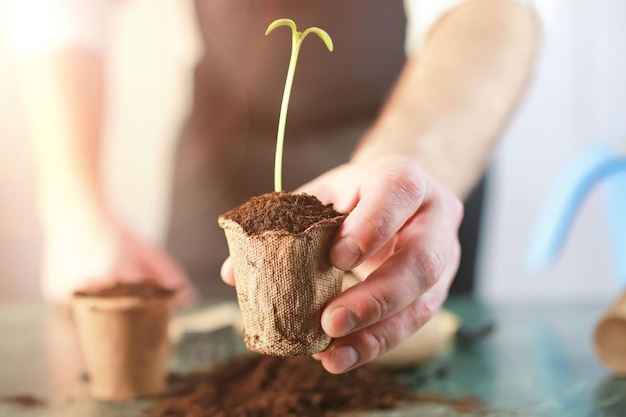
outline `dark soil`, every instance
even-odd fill
[[[308,356],[282,358],[262,355],[249,355],[221,365],[208,372],[191,374],[186,377],[189,385],[186,393],[160,398],[149,415],[156,417],[332,417],[343,411],[359,411],[393,409],[401,403],[422,402],[445,404],[460,412],[479,410],[480,402],[474,398],[454,399],[435,394],[417,394],[394,373],[378,368],[363,366],[345,374],[333,375],[324,370],[320,363]]]
[[[109,298],[135,296],[143,298],[157,298],[170,296],[176,291],[174,290],[165,288],[153,282],[147,280],[142,282],[132,283],[118,283],[112,286],[92,291],[79,291],[74,294],[78,296],[91,297],[100,297]]]
[[[46,401],[29,394],[19,394],[17,395],[4,396],[0,397],[0,401],[6,403],[26,408],[30,408],[43,407],[47,405]]]
[[[335,218],[346,215],[334,209],[333,204],[323,204],[317,197],[307,194],[295,194],[287,192],[273,192],[256,196],[251,198],[243,204],[223,214],[223,217],[234,221],[240,225],[248,235],[257,235],[269,230],[283,230],[295,234],[301,233],[314,224],[322,220]]]

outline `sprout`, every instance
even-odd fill
[[[303,40],[310,33],[314,33],[320,37],[330,51],[334,50],[332,40],[328,33],[320,28],[314,27],[309,28],[302,32],[298,32],[296,25],[292,20],[283,18],[273,21],[268,27],[265,33],[266,36],[277,27],[282,26],[289,26],[292,31],[292,45],[290,62],[289,64],[280,112],[277,136],[274,176],[274,188],[276,192],[282,191],[282,161],[284,138],[285,127],[288,105],[296,67],[299,50]]]

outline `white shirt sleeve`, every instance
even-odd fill
[[[405,51],[408,57],[419,52],[422,48],[428,33],[445,14],[468,0],[404,0],[405,13],[407,21],[405,43]],[[523,4],[528,4],[530,0],[513,0]]]
[[[10,49],[15,55],[22,56],[70,47],[79,47],[94,50],[99,50],[104,46],[106,35],[106,18],[108,14],[110,4],[110,0],[13,0],[10,4],[10,16],[7,28],[7,35]]]

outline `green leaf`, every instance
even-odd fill
[[[316,27],[312,27],[305,30],[302,35],[302,39],[308,35],[308,33],[314,33],[320,37],[325,44],[329,51],[333,52],[333,42],[329,34],[324,30],[320,28]]]
[[[297,28],[295,22],[290,19],[282,18],[274,21],[270,24],[266,30],[265,34],[266,36],[276,28],[280,26],[288,26],[292,29],[293,33],[297,33]]]

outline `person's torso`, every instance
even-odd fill
[[[308,36],[301,46],[287,115],[283,161],[283,189],[289,191],[329,169],[347,161],[353,149],[377,115],[404,64],[404,39],[406,22],[402,0],[322,0],[318,1],[286,0],[196,0],[194,5],[205,51],[195,69],[192,111],[183,130],[176,157],[168,238],[168,248],[200,284],[206,276],[217,276],[220,264],[227,255],[223,235],[217,224],[217,216],[253,196],[273,190],[274,153],[279,114],[291,49],[291,33],[288,27],[280,27],[268,35],[264,35],[269,24],[277,18],[293,19],[300,32],[313,25],[327,31],[334,43],[334,52],[329,52],[323,42],[314,35]]]
[[[308,1],[244,0],[195,0],[199,25],[206,52],[198,68],[196,94],[206,94],[208,100],[217,91],[227,94],[235,92],[242,95],[250,129],[262,133],[275,134],[291,49],[291,33],[288,27],[278,28],[268,36],[264,36],[265,30],[272,21],[279,18],[292,18],[300,32],[314,25],[327,31],[334,41],[335,51],[330,53],[320,39],[310,36],[303,42],[299,56],[289,108],[287,124],[290,133],[297,135],[301,132],[325,128],[376,114],[403,64],[405,20],[401,1],[359,0],[341,1],[325,0],[312,2]],[[214,102],[209,111],[218,111],[219,103]]]

